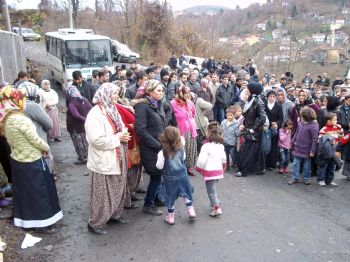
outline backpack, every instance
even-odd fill
[[[318,153],[318,157],[324,159],[332,159],[335,153],[335,145],[331,143],[335,142],[334,141],[334,137],[330,135],[323,135],[325,136],[321,136],[319,140]]]

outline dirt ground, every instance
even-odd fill
[[[176,205],[176,223],[173,227],[164,223],[164,216],[152,217],[142,212],[142,201],[138,202],[140,208],[124,212],[124,217],[131,220],[128,225],[107,225],[106,229],[108,234],[104,236],[95,236],[87,231],[90,176],[84,176],[87,167],[73,165],[76,156],[72,143],[65,127],[65,103],[62,91],[58,89],[60,97],[59,109],[62,128],[62,143],[49,143],[55,159],[58,191],[61,206],[64,212],[64,218],[58,225],[60,232],[54,235],[43,235],[43,240],[33,247],[23,250],[19,248],[26,232],[12,226],[12,220],[0,220],[0,234],[8,245],[5,254],[5,261],[88,261],[143,261],[159,262],[166,261],[282,261],[286,262],[305,261],[350,261],[350,182],[346,181],[338,171],[335,176],[336,188],[328,187],[322,188],[316,185],[316,178],[312,177],[312,183],[309,187],[302,184],[290,186],[287,183],[289,176],[270,172],[263,176],[251,176],[240,178],[232,176],[233,172],[226,172],[225,178],[218,183],[218,192],[224,214],[218,219],[209,217],[209,203],[203,179],[199,176],[189,178],[195,189],[194,196],[194,204],[198,217],[193,221],[188,220],[183,201],[179,200]],[[53,245],[52,251],[44,250],[48,245]],[[148,181],[148,176],[144,175],[146,186]]]

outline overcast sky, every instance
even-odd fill
[[[260,3],[266,3],[266,0],[214,0],[216,1],[210,0],[167,0],[172,6],[174,11],[181,10],[190,7],[198,5],[214,5],[212,4],[228,7],[234,9],[238,4],[242,8],[246,7],[251,4],[259,2]],[[13,6],[20,9],[26,9],[35,7],[36,8],[40,0],[7,0],[8,5]],[[83,6],[89,6],[93,7],[95,0],[80,0]],[[59,1],[66,1],[64,0],[56,0]]]

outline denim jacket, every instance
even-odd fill
[[[237,136],[235,135],[239,125],[239,121],[235,120],[231,124],[227,126],[227,119],[226,119],[222,121],[221,126],[222,131],[225,145],[236,145],[237,143]]]

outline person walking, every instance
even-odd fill
[[[86,137],[88,144],[88,158],[87,167],[91,176],[90,191],[90,210],[88,226],[88,231],[100,235],[108,233],[102,228],[106,223],[121,224],[127,224],[129,221],[121,217],[124,207],[127,176],[127,142],[131,139],[122,121],[116,105],[118,98],[119,88],[111,83],[105,83],[100,86],[93,99],[94,106],[87,115],[85,123]]]

